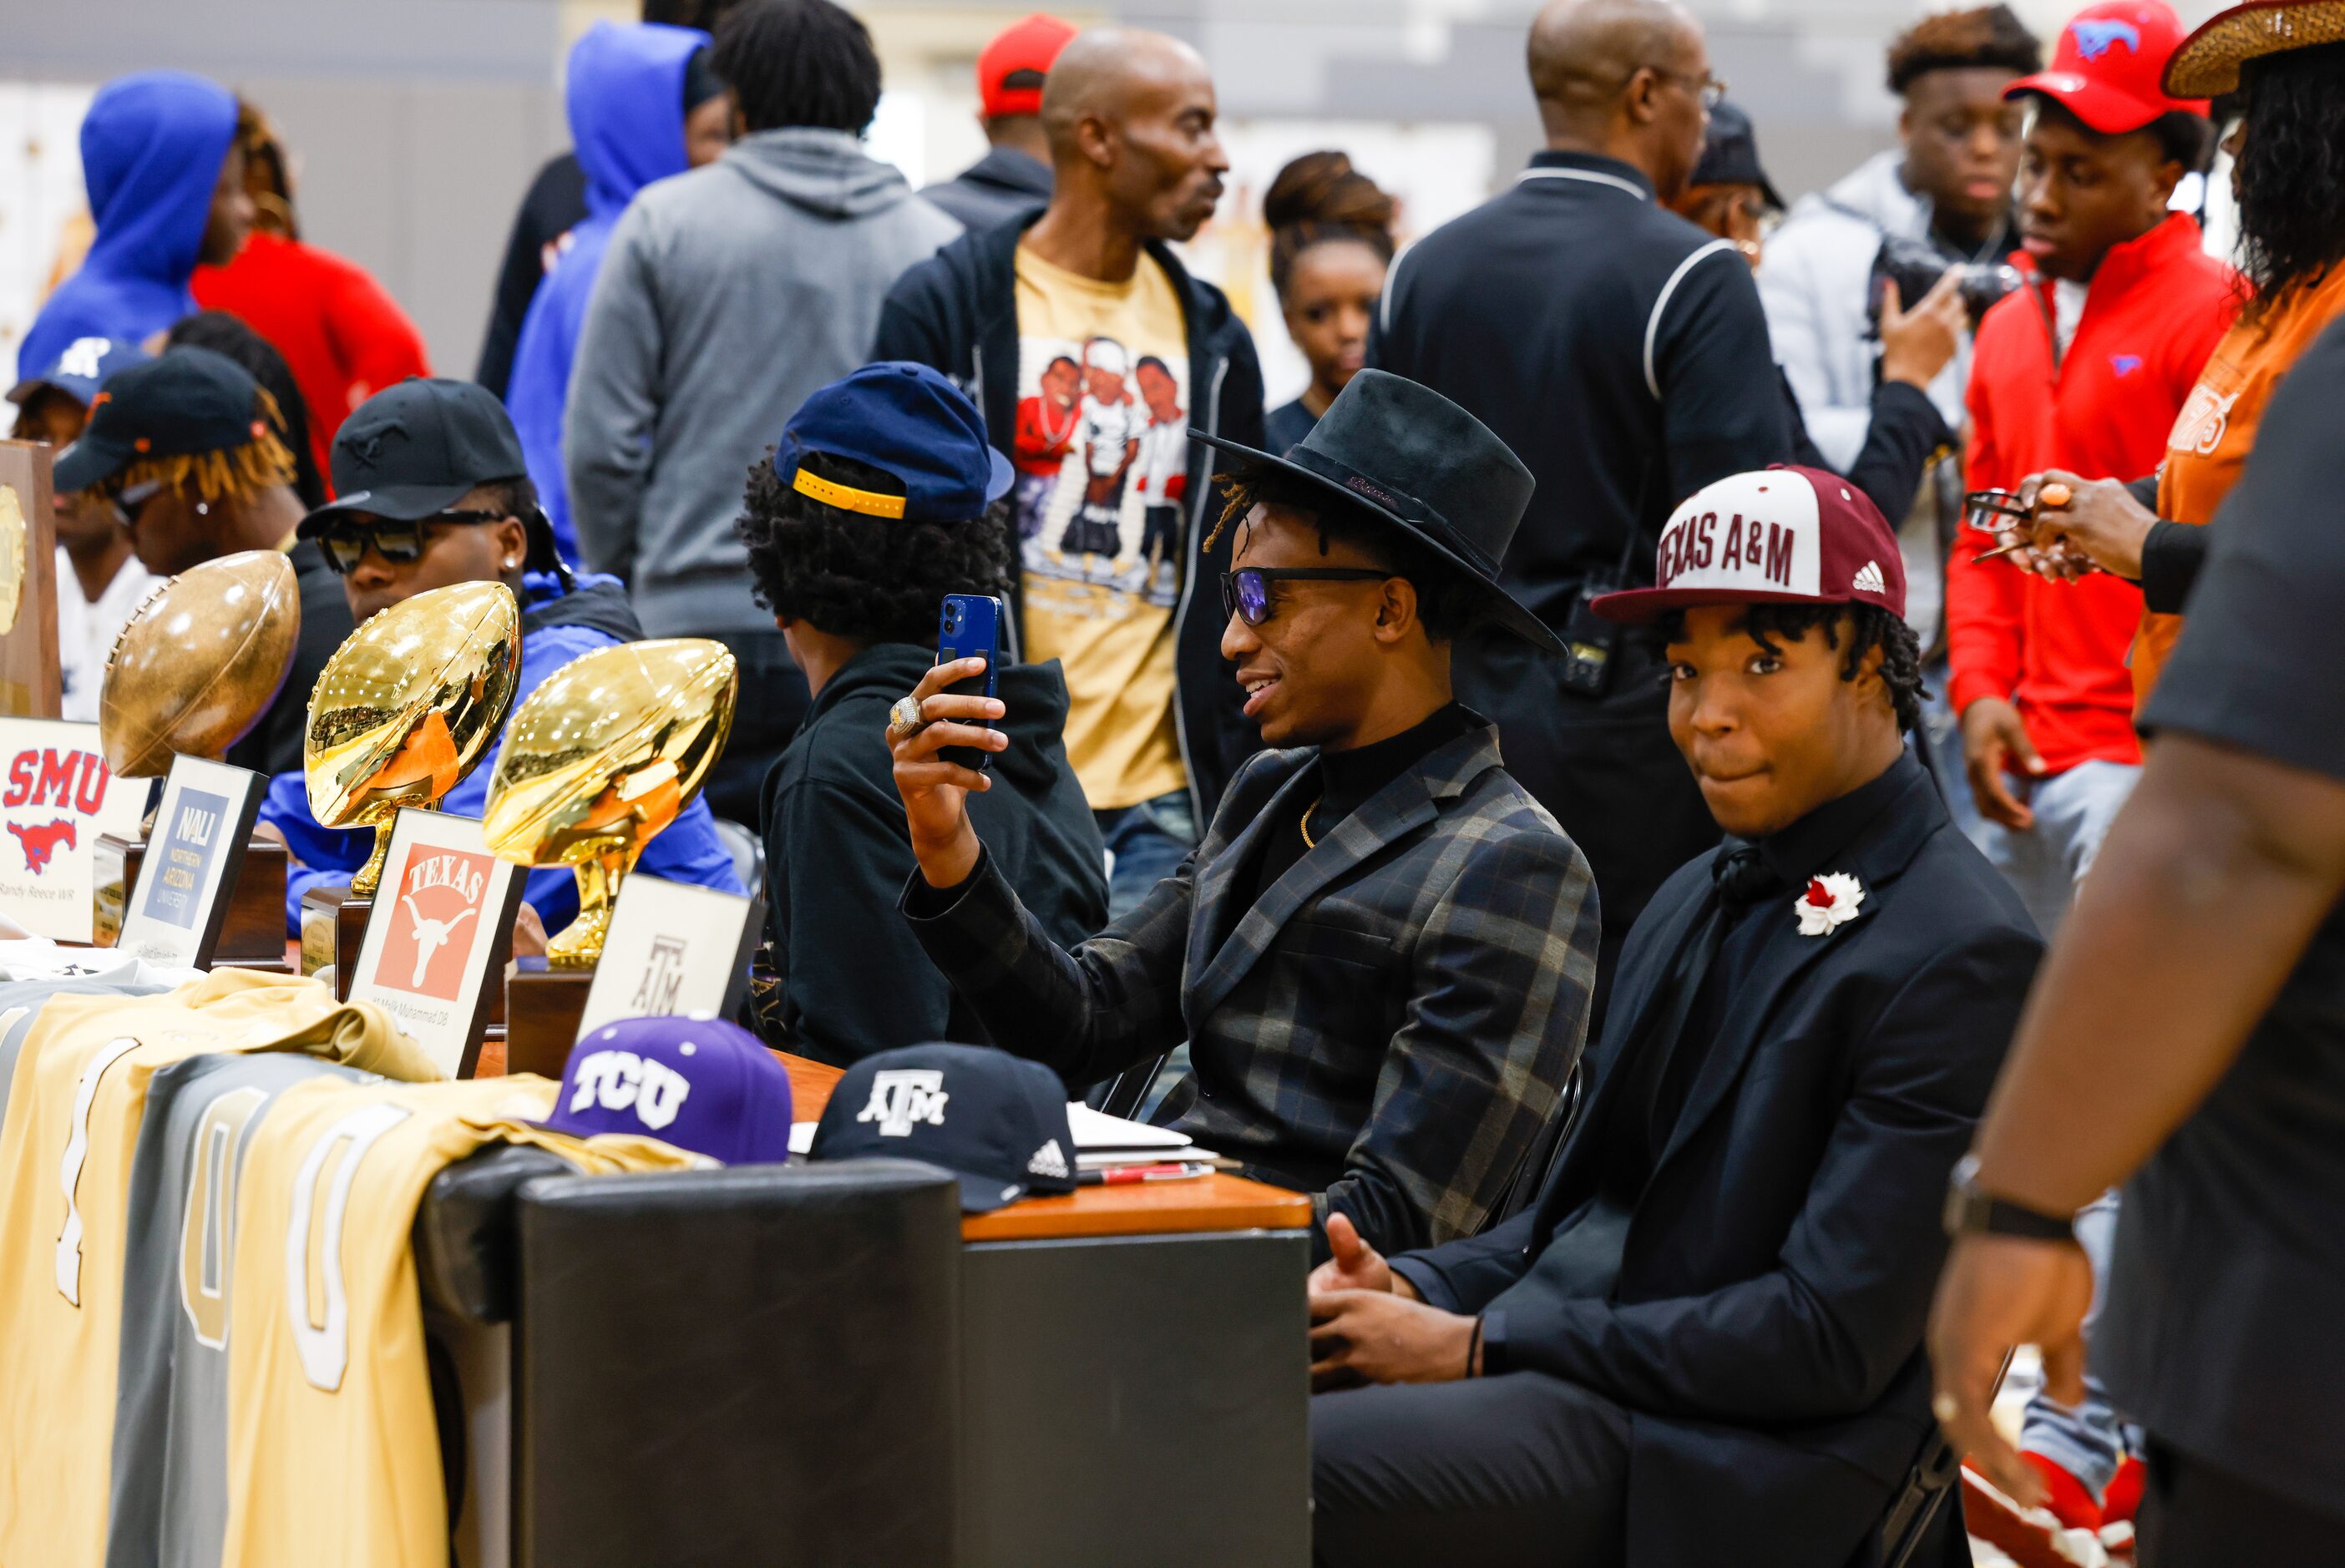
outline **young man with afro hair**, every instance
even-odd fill
[[[928,368],[881,362],[817,390],[798,409],[772,455],[753,469],[738,528],[756,588],[814,694],[804,724],[765,781],[763,808],[771,989],[761,991],[757,1015],[770,1042],[842,1067],[880,1050],[939,1039],[980,1043],[990,1038],[974,1009],[952,991],[895,906],[917,866],[885,740],[888,709],[936,663],[940,602],[946,594],[1008,595],[1010,465],[990,450],[977,409],[942,376]],[[1006,714],[993,721],[1013,744],[990,760],[991,788],[972,797],[972,809],[1023,902],[1054,940],[1073,946],[1106,923],[1105,859],[1101,836],[1061,740],[1070,698],[1056,661],[1000,667],[996,688]]]

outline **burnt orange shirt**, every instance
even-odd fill
[[[2337,267],[2312,287],[2295,290],[2267,313],[2238,321],[2218,343],[2169,433],[2160,475],[2157,512],[2161,518],[2198,526],[2208,522],[2238,479],[2253,447],[2264,409],[2285,374],[2324,328],[2345,309],[2345,267]],[[2184,617],[2145,612],[2130,657],[2137,711],[2147,700],[2180,632]]]

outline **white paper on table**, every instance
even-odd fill
[[[1121,1149],[1157,1151],[1184,1148],[1192,1143],[1191,1137],[1177,1131],[1106,1115],[1074,1100],[1066,1105],[1070,1126],[1078,1150]]]

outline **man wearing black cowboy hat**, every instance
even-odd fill
[[[1222,645],[1266,744],[1234,776],[1199,848],[1129,916],[1069,953],[1050,942],[971,828],[964,797],[988,778],[939,757],[943,746],[1005,749],[998,700],[944,693],[982,666],[971,659],[938,665],[898,706],[888,733],[919,867],[902,903],[925,948],[1003,1046],[1086,1084],[1190,1043],[1192,1067],[1157,1116],[1267,1180],[1314,1193],[1319,1219],[1336,1209],[1383,1247],[1426,1245],[1482,1230],[1550,1115],[1584,1038],[1594,973],[1598,906],[1585,857],[1503,768],[1493,727],[1454,702],[1448,673],[1452,639],[1483,621],[1548,646],[1550,633],[1496,585],[1496,566],[1530,495],[1531,476],[1491,431],[1447,400],[1399,378],[1367,370],[1347,386],[1310,436],[1284,458],[1206,437],[1239,460],[1222,525],[1235,529]]]

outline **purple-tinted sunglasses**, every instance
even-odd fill
[[[1282,581],[1383,581],[1394,575],[1391,572],[1360,568],[1256,568],[1239,570],[1221,574],[1221,588],[1226,613],[1237,617],[1251,626],[1260,626],[1274,614],[1272,585]]]

